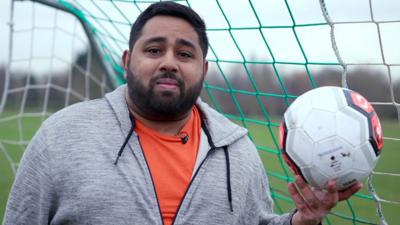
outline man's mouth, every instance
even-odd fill
[[[179,89],[179,84],[177,80],[169,78],[159,78],[161,79],[157,79],[156,84],[157,87],[162,89],[166,89],[170,90]]]

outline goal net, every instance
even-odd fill
[[[249,136],[256,144],[270,180],[270,186],[275,205],[275,212],[282,213],[292,210],[294,206],[287,189],[287,183],[293,180],[293,175],[284,162],[279,147],[278,132],[282,114],[297,96],[313,88],[329,85],[347,87],[364,95],[373,105],[381,119],[384,135],[384,149],[375,171],[365,183],[364,188],[349,200],[342,202],[326,217],[324,224],[397,224],[400,210],[400,196],[396,190],[400,185],[400,155],[397,151],[400,146],[400,9],[400,2],[393,0],[280,0],[175,0],[196,10],[205,20],[210,41],[208,60],[210,67],[201,97],[218,111],[249,130]],[[100,97],[124,82],[121,60],[122,51],[127,48],[131,24],[143,9],[155,1],[147,0],[128,1],[124,0],[40,0],[22,1],[12,0],[10,10],[8,56],[7,64],[0,64],[0,222],[3,215],[8,195],[23,151],[42,122],[55,111],[74,103]]]

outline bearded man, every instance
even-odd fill
[[[123,52],[122,60],[128,84],[118,88],[101,99],[75,104],[56,113],[44,122],[24,153],[8,203],[5,218],[5,225],[25,224],[36,225],[50,224],[55,225],[77,224],[110,225],[138,224],[143,225],[199,224],[228,224],[311,225],[320,223],[324,217],[339,200],[347,199],[360,188],[360,183],[342,192],[337,191],[334,181],[328,182],[327,191],[313,190],[299,177],[288,187],[297,208],[291,212],[283,215],[272,214],[273,206],[267,178],[256,148],[247,136],[247,131],[231,122],[199,99],[208,64],[207,59],[208,41],[204,22],[191,8],[172,2],[160,2],[153,4],[143,12],[132,26],[129,43],[129,49]]]

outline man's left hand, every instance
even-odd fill
[[[323,219],[336,205],[338,201],[347,200],[354,194],[362,188],[362,183],[358,182],[355,184],[344,190],[340,191],[337,190],[336,183],[334,180],[329,180],[325,190],[317,189],[309,186],[298,174],[295,178],[295,183],[289,183],[288,186],[289,192],[296,206],[297,210],[292,219],[292,225],[318,225]]]

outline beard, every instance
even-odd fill
[[[128,94],[130,99],[136,110],[143,117],[158,121],[177,120],[188,113],[191,110],[200,94],[202,89],[204,77],[204,72],[201,76],[200,81],[189,87],[187,89],[184,81],[174,73],[168,72],[162,73],[157,75],[150,80],[147,88],[136,75],[129,69],[127,71],[127,76]],[[158,80],[163,78],[174,79],[177,83],[179,93],[167,90],[157,92],[154,90]]]

